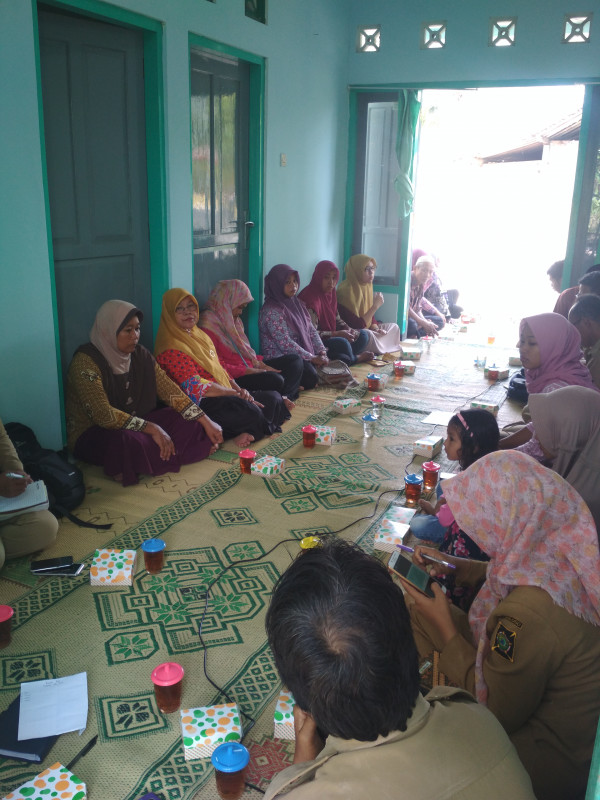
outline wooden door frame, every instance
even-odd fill
[[[264,199],[264,134],[265,82],[265,61],[262,57],[190,32],[189,41],[188,63],[191,63],[191,49],[196,48],[225,54],[247,63],[249,68],[249,108],[248,112],[249,132],[248,175],[248,205],[249,219],[255,223],[250,237],[250,246],[248,256],[248,285],[255,302],[249,305],[247,333],[253,347],[258,351],[258,313],[262,301]],[[193,189],[191,175],[191,151],[190,153],[190,217],[193,210]],[[189,123],[191,136],[191,85],[190,70],[188,69],[190,108]],[[193,253],[193,222],[190,246]]]
[[[115,24],[140,31],[143,37],[146,162],[148,201],[149,246],[152,306],[155,333],[159,321],[163,294],[168,287],[169,274],[168,269],[165,138],[163,59],[163,28],[159,21],[95,0],[44,0],[43,5],[71,12],[87,18]],[[50,279],[57,365],[57,375],[62,375],[56,290],[46,155],[40,57],[38,13],[38,0],[31,0],[34,31],[40,144],[46,217],[46,229],[50,268]],[[63,439],[65,435],[64,412],[64,386],[59,379],[59,396],[62,413]]]

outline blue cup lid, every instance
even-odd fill
[[[376,418],[373,414],[367,413],[362,417],[362,418],[364,422],[373,422],[377,421],[377,416]]]
[[[146,540],[142,543],[141,549],[145,552],[153,553],[162,551],[166,548],[166,544],[163,539],[155,538],[150,539]]]
[[[405,483],[416,484],[422,484],[423,480],[422,478],[413,473],[405,475]]]
[[[368,379],[381,379],[381,375],[376,373],[369,373],[367,376]]]
[[[248,765],[250,755],[248,750],[242,743],[233,741],[221,744],[214,750],[211,756],[211,761],[214,767],[221,772],[229,773],[238,772]]]

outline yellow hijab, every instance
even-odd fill
[[[360,282],[360,277],[363,273],[366,265],[371,261],[376,266],[375,259],[363,254],[356,254],[349,259],[345,266],[345,279],[337,286],[337,302],[359,317],[363,317],[373,305],[373,286],[371,282],[365,284]]]
[[[227,388],[232,388],[228,375],[220,363],[213,343],[209,336],[196,326],[189,333],[177,324],[175,310],[182,301],[188,298],[194,302],[198,315],[199,309],[196,299],[186,290],[179,288],[173,288],[164,293],[162,303],[160,322],[156,338],[154,350],[156,357],[167,350],[175,350],[183,352],[213,376],[215,382]]]

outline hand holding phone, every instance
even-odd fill
[[[432,588],[433,579],[426,571],[415,565],[401,554],[399,550],[396,550],[389,559],[388,566],[408,583],[423,594],[431,598],[436,598]]]

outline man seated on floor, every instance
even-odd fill
[[[588,293],[583,293],[570,310],[568,320],[576,327],[580,334],[587,366],[590,371],[592,379],[595,385],[600,389],[600,296]]]
[[[424,698],[419,691],[418,657],[402,592],[381,562],[342,540],[328,539],[322,546],[301,552],[276,585],[266,619],[267,633],[280,676],[296,700],[294,715],[296,742],[294,763],[273,778],[264,798],[284,797],[296,800],[315,798],[358,798],[405,797],[413,799],[439,797],[479,800],[534,799],[530,780],[498,720],[464,691],[439,687]]]

